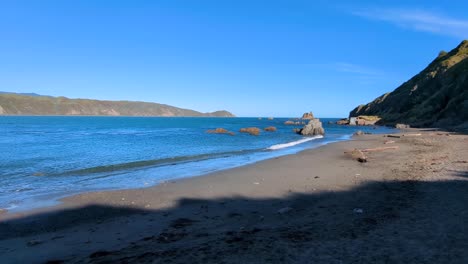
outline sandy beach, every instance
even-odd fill
[[[468,136],[446,132],[409,130],[391,138],[380,135],[357,135],[350,141],[336,143],[242,167],[193,178],[163,183],[152,188],[87,193],[66,198],[60,205],[22,213],[0,212],[0,263],[468,263]],[[368,162],[360,163],[344,152],[356,149],[394,147],[396,148],[367,152]]]

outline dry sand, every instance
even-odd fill
[[[420,136],[406,136],[399,138],[388,138],[381,135],[362,135],[352,141],[337,143],[311,150],[205,176],[165,183],[155,187],[143,189],[89,193],[66,198],[61,205],[20,214],[0,213],[0,263],[7,263],[158,263],[468,263],[468,136],[426,131]],[[398,149],[368,153],[368,163],[360,163],[344,154],[344,151],[398,145]],[[390,144],[383,144],[389,140],[396,141]]]

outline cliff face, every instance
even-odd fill
[[[192,110],[179,108],[163,104],[142,102],[122,101],[106,101],[83,99],[70,99],[65,97],[33,96],[10,93],[0,93],[0,115],[75,115],[108,116],[169,116],[212,117],[233,117],[234,115],[226,111],[218,111],[211,113],[203,113]]]
[[[381,117],[380,124],[386,124],[405,123],[417,127],[455,127],[468,128],[468,41],[464,40],[458,47],[448,53],[442,51],[439,55],[428,67],[392,92],[384,94],[373,101],[365,105],[360,105],[350,112],[350,117],[362,115],[375,115]]]

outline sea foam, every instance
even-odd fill
[[[307,142],[313,140],[323,138],[323,136],[321,135],[317,135],[317,136],[305,138],[295,141],[287,143],[281,144],[273,145],[267,148],[269,150],[276,150],[285,148],[290,147]]]

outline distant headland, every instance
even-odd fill
[[[33,93],[22,94],[16,93],[0,92],[0,115],[54,115],[77,116],[146,116],[179,117],[235,117],[232,113],[224,110],[207,113],[204,113],[193,110],[180,108],[168,105],[148,102],[128,101],[112,101],[85,99],[72,99],[64,97],[56,97],[40,95]]]

